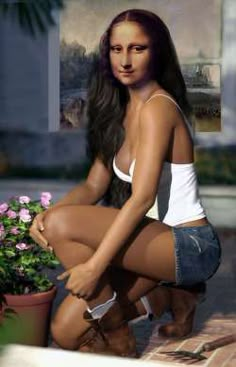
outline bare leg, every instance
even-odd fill
[[[62,347],[68,349],[78,349],[78,346],[81,342],[81,335],[83,335],[91,325],[83,318],[83,314],[86,309],[87,304],[83,299],[79,299],[75,296],[69,294],[61,304],[58,309],[51,325],[52,333],[56,342]],[[152,289],[156,286],[156,282],[150,279],[138,275],[138,274],[130,272],[121,268],[112,267],[109,273],[113,289],[117,291],[120,302],[124,307],[128,319],[132,319],[146,312],[142,303],[139,299],[151,289]],[[79,257],[75,257],[73,252],[66,252],[67,256],[63,257],[62,262],[65,268],[68,269],[76,265],[80,262],[84,262],[89,259],[93,252],[94,251],[85,246],[81,246]],[[152,294],[153,310],[158,317],[161,309],[161,305],[155,301],[161,298],[154,294]],[[76,243],[76,251],[78,245]]]
[[[45,235],[50,243],[53,247],[56,254],[64,266],[70,267],[70,260],[74,257],[78,258],[78,263],[84,262],[84,258],[80,260],[87,247],[92,251],[96,251],[109,227],[111,226],[118,212],[118,209],[95,206],[63,206],[49,212],[46,218],[45,229]],[[138,227],[130,237],[126,243],[113,260],[114,265],[139,274],[157,281],[164,279],[168,281],[175,281],[175,266],[174,243],[172,232],[170,227],[152,219],[145,217]]]
[[[76,264],[85,262],[89,258],[99,245],[106,231],[112,223],[118,213],[118,209],[89,206],[71,206],[58,208],[50,213],[45,224],[45,234],[54,249],[56,254],[66,268],[70,268]],[[115,264],[136,273],[142,274],[148,278],[157,280],[164,279],[174,281],[175,277],[174,250],[172,234],[170,228],[156,221],[145,219],[136,231],[132,235],[118,255],[114,260]],[[103,282],[99,282],[99,290],[93,300],[92,304],[98,304],[103,302],[112,296],[112,289],[104,276]],[[81,301],[78,306],[78,300],[76,300],[75,314],[78,312],[77,307],[85,307]],[[74,302],[74,297],[69,296],[66,301],[67,303]],[[142,291],[146,293],[150,287],[150,283],[147,283],[147,289]],[[154,280],[150,280],[152,288]],[[63,307],[59,311],[63,313]],[[70,311],[73,312],[72,306]]]
[[[87,304],[83,299],[79,299],[71,294],[69,294],[63,301],[58,308],[51,325],[51,328],[54,339],[61,347],[68,349],[78,349],[78,346],[81,342],[81,336],[92,326],[83,318],[83,314],[86,309]],[[130,320],[146,313],[146,311],[140,299],[140,297],[147,293],[151,289],[156,286],[156,282],[141,277],[136,274],[126,271],[122,275],[122,269],[115,268],[112,272],[111,281],[112,287],[118,294],[119,300],[124,309],[126,317]],[[151,301],[153,305],[153,310],[157,317],[161,314],[161,309],[164,313],[164,308],[160,303],[160,297],[154,290],[151,294]],[[125,277],[125,286],[121,279]]]

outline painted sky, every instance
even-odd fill
[[[61,15],[61,29],[60,36],[69,42],[76,40],[86,47],[87,52],[93,50],[99,42],[100,37],[113,17],[120,12],[129,8],[141,8],[150,10],[158,14],[165,22],[169,28],[177,50],[180,59],[192,61],[196,60],[199,56],[210,59],[218,59],[221,55],[221,0],[119,0],[66,0],[66,7]]]

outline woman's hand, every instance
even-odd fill
[[[69,277],[65,287],[68,290],[74,295],[75,295],[79,298],[87,299],[91,296],[94,291],[98,281],[101,274],[96,271],[94,266],[88,261],[87,263],[77,265],[74,267],[66,271],[57,277],[58,280],[63,280]]]
[[[40,246],[44,249],[52,252],[53,250],[51,246],[48,246],[48,242],[46,238],[44,237],[42,233],[44,229],[44,221],[45,215],[47,211],[45,209],[45,211],[40,213],[36,215],[31,226],[29,230],[29,233],[32,239]]]

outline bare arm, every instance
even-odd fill
[[[85,181],[80,184],[76,186],[53,206],[76,204],[85,205],[95,204],[104,195],[107,190],[111,180],[111,173],[105,166],[101,160],[97,158],[91,168],[87,177]]]
[[[95,204],[104,195],[107,190],[111,180],[111,173],[105,166],[100,159],[97,158],[92,166],[90,170],[87,178],[84,182],[80,184],[75,187],[70,191],[61,199],[48,209],[40,213],[35,217],[33,222],[30,228],[30,235],[41,247],[50,249],[48,245],[47,239],[43,236],[44,224],[44,219],[48,211],[49,211],[58,206],[69,205],[88,205]]]
[[[148,210],[153,204],[155,200],[163,163],[166,157],[174,127],[175,127],[176,114],[175,107],[172,108],[163,101],[153,101],[143,107],[140,115],[139,134],[138,146],[136,156],[136,161],[132,185],[132,195],[119,212],[115,220],[104,237],[98,249],[90,260],[91,265],[101,274],[145,215]]]

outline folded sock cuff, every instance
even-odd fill
[[[111,303],[115,301],[117,296],[117,294],[114,290],[113,296],[112,298],[108,300],[104,303],[100,304],[96,306],[92,309],[91,310],[88,306],[87,308],[88,312],[92,313],[96,312],[99,308],[102,308],[107,306]]]

